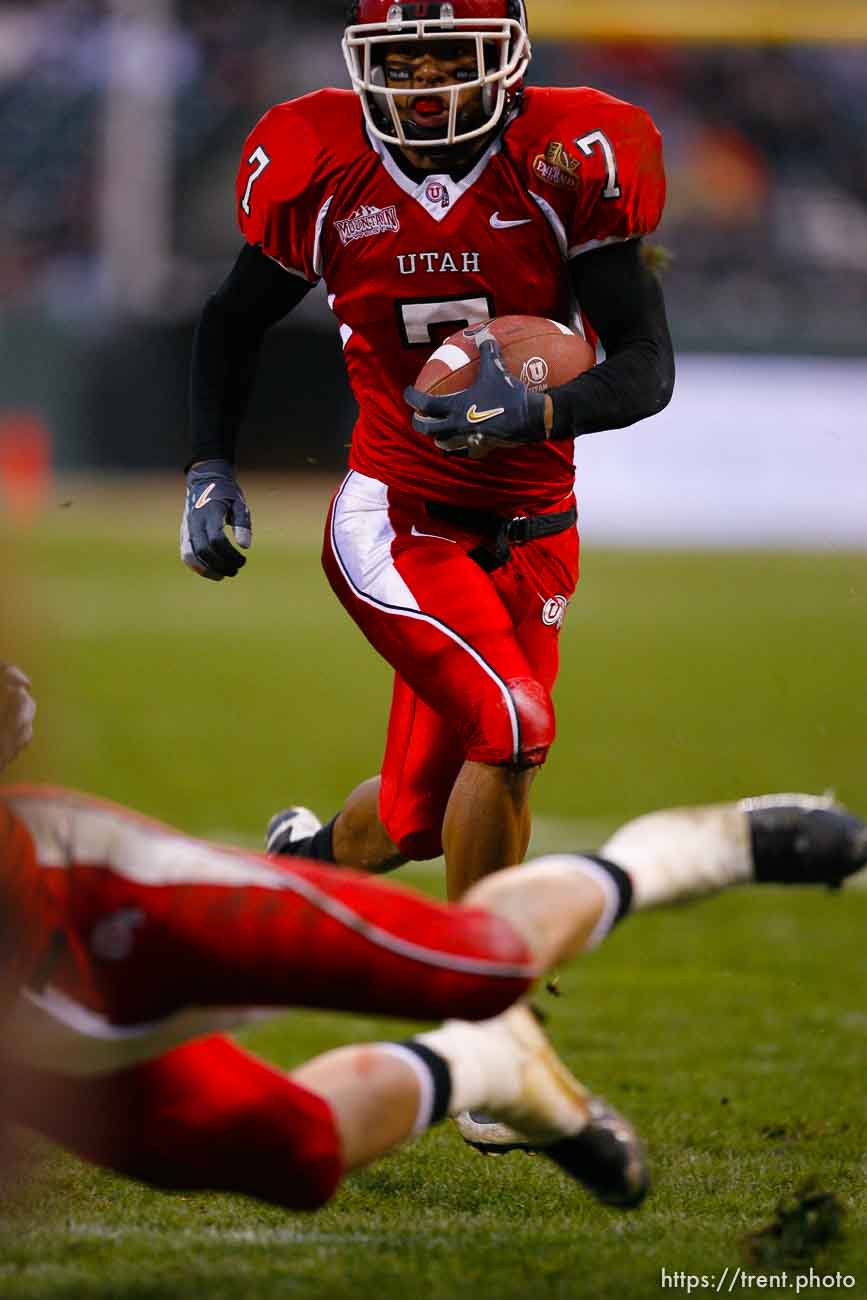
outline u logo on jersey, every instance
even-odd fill
[[[563,622],[568,604],[568,598],[559,594],[550,598],[544,603],[541,618],[544,625],[558,628],[562,627]]]
[[[447,187],[440,182],[435,180],[430,180],[425,189],[425,198],[430,204],[438,205],[443,208],[448,208],[450,204],[450,197]]]

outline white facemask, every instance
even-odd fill
[[[488,133],[499,123],[506,107],[509,92],[522,81],[532,52],[525,25],[513,18],[455,18],[452,5],[444,3],[437,19],[405,20],[400,3],[391,6],[386,22],[357,24],[346,28],[342,46],[353,89],[359,94],[368,128],[377,139],[402,148],[440,148],[465,143]],[[377,48],[398,42],[465,44],[476,53],[476,75],[473,79],[433,87],[430,92],[448,100],[448,119],[442,135],[421,139],[408,135],[396,102],[421,95],[422,91],[387,87],[381,59],[376,59]],[[458,104],[461,92],[481,88],[484,121],[471,129],[459,130]],[[499,57],[494,68],[486,65],[486,49],[497,45]]]

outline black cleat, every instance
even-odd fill
[[[577,1134],[545,1144],[525,1138],[513,1129],[480,1112],[465,1112],[457,1117],[457,1125],[465,1142],[484,1155],[503,1155],[516,1151],[547,1156],[603,1203],[620,1208],[635,1208],[642,1202],[648,1193],[650,1181],[642,1144],[629,1122],[601,1098],[588,1093],[589,1121]]]
[[[543,1154],[555,1161],[563,1170],[578,1180],[602,1203],[622,1208],[633,1208],[641,1204],[649,1191],[650,1181],[642,1144],[628,1121],[600,1098],[593,1096],[590,1103],[591,1115],[587,1126],[577,1134],[542,1149]]]
[[[867,865],[867,824],[828,796],[821,797],[799,794],[780,794],[742,800],[740,805],[747,814],[750,827],[755,878],[757,882],[799,885],[824,884],[839,889],[842,881]]]
[[[270,855],[295,856],[302,854],[305,846],[312,836],[321,828],[322,824],[312,811],[302,806],[294,806],[279,811],[269,820],[265,840],[265,852]]]
[[[485,1154],[521,1150],[546,1156],[605,1203],[623,1208],[637,1206],[647,1193],[649,1182],[642,1146],[630,1124],[612,1108],[591,1093],[567,1070],[527,1004],[518,1003],[501,1015],[476,1026],[496,1044],[498,1052],[511,1051],[520,1071],[520,1089],[510,1102],[491,1107],[495,1115],[464,1112],[455,1117],[463,1139]]]

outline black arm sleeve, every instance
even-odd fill
[[[604,362],[570,382],[551,390],[554,412],[552,438],[566,438],[602,430],[623,427],[661,411],[671,399],[674,383],[674,358],[661,287],[657,278],[642,259],[639,239],[581,254],[570,263],[571,281],[577,300],[597,332],[607,354]]]
[[[191,463],[219,457],[233,462],[238,431],[251,390],[261,345],[266,330],[294,308],[313,285],[286,271],[257,247],[245,244],[231,273],[205,305],[194,339],[190,383]]]

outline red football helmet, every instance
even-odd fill
[[[517,97],[531,54],[524,0],[454,0],[442,3],[396,3],[392,0],[351,0],[342,46],[353,88],[359,94],[369,130],[382,141],[401,147],[441,148],[469,141],[492,131]],[[407,126],[398,113],[395,98],[407,99],[408,91],[386,87],[383,60],[388,44],[445,42],[452,46],[461,41],[475,51],[476,78],[436,87],[436,94],[448,98],[449,108],[445,134],[407,134]],[[460,131],[458,108],[460,92],[480,87],[485,120]]]

